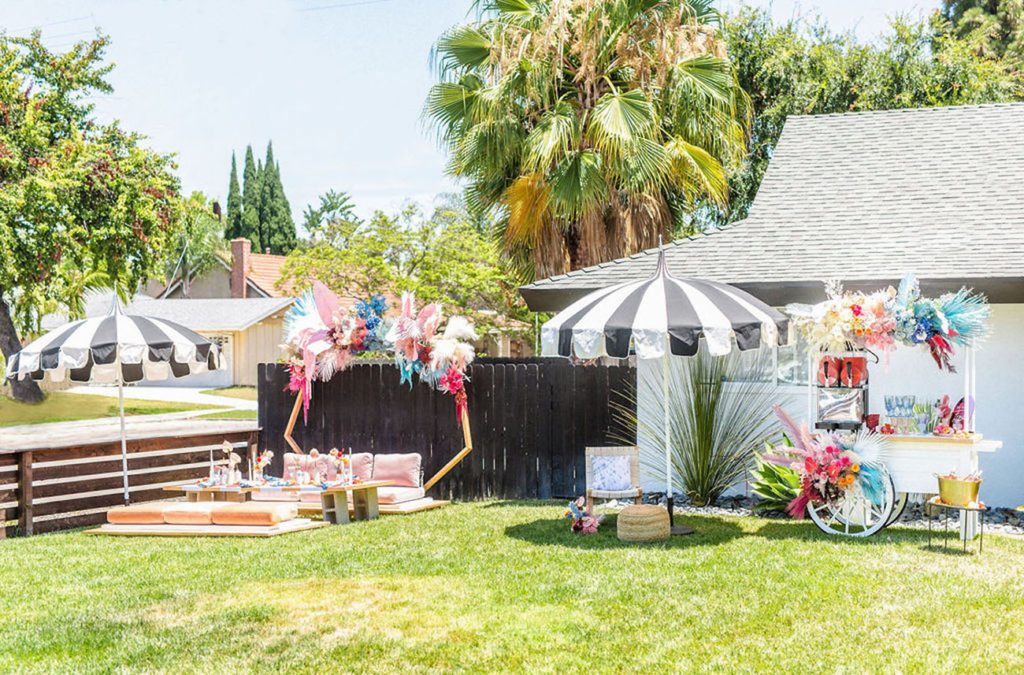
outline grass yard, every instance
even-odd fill
[[[826,539],[810,523],[746,518],[685,517],[698,534],[659,545],[627,545],[616,540],[614,516],[607,518],[596,536],[571,535],[560,504],[495,502],[470,504],[266,539],[105,538],[66,533],[0,541],[0,671],[135,672],[429,672],[433,671],[652,672],[705,670],[727,672],[1020,672],[1023,665],[1024,540],[986,536],[984,554],[971,556],[925,550],[926,532],[899,528],[869,541]]]
[[[119,416],[118,399],[109,397],[87,394],[76,394],[64,392],[55,392],[47,395],[45,400],[39,404],[29,404],[0,396],[0,427],[16,425],[56,422]],[[213,409],[213,406],[184,403],[141,400],[125,398],[125,415],[154,414]]]
[[[204,390],[200,393],[254,401],[258,399],[257,387],[247,386],[231,386],[228,387]]]

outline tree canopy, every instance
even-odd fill
[[[695,199],[702,197],[724,204],[728,197],[725,168],[742,158],[749,119],[747,98],[738,85],[717,28],[718,15],[706,0],[576,0],[498,0],[478,3],[479,19],[444,32],[434,49],[440,80],[430,91],[424,112],[450,157],[448,173],[468,180],[467,197],[473,209],[494,213],[497,241],[526,278],[555,274],[638,251],[689,221]]]
[[[103,60],[108,41],[105,36],[78,43],[65,53],[52,52],[42,44],[38,29],[27,38],[0,34],[0,251],[0,348],[8,357],[21,348],[13,318],[26,327],[38,320],[39,309],[57,301],[74,310],[83,289],[100,275],[107,285],[116,283],[123,292],[129,292],[152,273],[169,238],[175,231],[178,215],[178,183],[170,156],[158,154],[142,146],[142,136],[94,120],[88,96],[112,91],[106,78],[112,66]],[[13,393],[24,400],[41,398],[34,383],[17,383]]]
[[[440,302],[452,311],[467,315],[482,329],[501,325],[507,334],[511,319],[527,319],[531,316],[516,293],[514,283],[496,248],[481,231],[459,196],[449,194],[427,219],[417,206],[410,205],[393,215],[378,210],[367,222],[357,217],[350,196],[343,192],[329,191],[320,197],[320,204],[306,208],[304,225],[311,237],[308,245],[289,256],[282,271],[283,276],[305,287],[317,279],[342,296],[365,299],[377,294],[399,295],[402,291],[413,291],[422,302]]]
[[[241,237],[249,239],[254,251],[261,252],[267,249],[273,254],[285,255],[293,251],[298,244],[295,224],[291,212],[291,208],[282,184],[279,164],[274,157],[272,142],[268,142],[264,161],[254,161],[251,145],[246,148],[241,200],[237,196],[237,182],[235,162],[233,153],[228,203],[229,228],[225,230],[225,235],[230,239]],[[233,203],[238,204],[237,222],[241,225],[236,229],[232,227]],[[236,196],[232,202],[232,190]]]
[[[895,17],[880,41],[861,42],[851,32],[835,32],[820,20],[806,25],[794,20],[776,23],[767,10],[743,7],[724,22],[724,37],[741,86],[750,96],[753,112],[749,152],[744,162],[733,167],[729,174],[730,197],[727,209],[707,200],[693,225],[692,232],[745,218],[788,115],[815,114],[1011,101],[1021,98],[1020,76],[1011,62],[979,56],[970,41],[949,31],[949,24],[937,15],[922,21],[910,22]]]

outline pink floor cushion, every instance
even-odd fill
[[[420,486],[421,455],[417,453],[408,453],[406,454],[378,454],[374,456],[373,472],[372,476],[373,480],[393,480],[396,487],[409,487],[414,488]]]
[[[312,463],[308,455],[302,455],[294,453],[285,453],[283,460],[283,476],[284,480],[294,480],[297,471],[304,471],[308,473],[312,470]]]
[[[279,489],[266,488],[253,492],[251,496],[252,501],[265,502],[296,502],[299,498],[299,493],[292,491],[284,491]]]
[[[305,491],[305,490],[297,493],[299,503],[312,503],[321,504],[321,490],[311,491]]]
[[[209,525],[213,523],[212,512],[216,509],[226,505],[222,502],[185,502],[181,503],[169,504],[163,509],[163,518],[165,523],[175,525]]]
[[[124,506],[114,507],[107,512],[107,522],[121,524],[164,524],[163,511],[168,502],[150,502]]]
[[[352,474],[357,477],[363,480],[369,480],[373,472],[373,454],[366,452],[361,453],[354,453],[351,458]]]
[[[219,525],[273,525],[297,518],[297,505],[280,503],[276,504],[265,503],[261,504],[249,502],[239,503],[223,504],[212,512],[213,523]]]
[[[424,498],[425,492],[422,487],[382,487],[378,489],[378,502],[382,504],[397,504]]]

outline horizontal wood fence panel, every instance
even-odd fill
[[[570,498],[585,493],[585,446],[613,444],[624,432],[616,428],[613,404],[624,401],[635,382],[635,368],[629,364],[576,366],[564,359],[531,358],[527,359],[479,359],[468,367],[466,387],[474,450],[430,490],[431,497],[463,500],[513,498]],[[304,451],[351,447],[354,452],[393,453],[419,452],[422,456],[425,478],[430,478],[463,448],[463,436],[456,417],[453,397],[421,383],[401,384],[398,370],[390,363],[360,362],[337,374],[327,383],[314,383],[312,402],[305,423],[301,412],[292,436]],[[296,396],[286,390],[289,376],[282,364],[260,364],[258,372],[260,447],[276,453],[269,472],[280,476],[287,447],[282,437]]]
[[[53,531],[103,522],[107,509],[124,503],[121,446],[119,441],[8,452],[0,456],[13,470],[0,472],[0,537]],[[174,495],[162,488],[193,482],[208,475],[212,450],[215,464],[221,465],[227,462],[220,447],[225,439],[244,460],[258,443],[258,430],[236,430],[219,433],[184,434],[170,437],[130,439],[127,444],[129,494],[133,503],[168,498]]]

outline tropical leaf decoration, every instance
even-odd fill
[[[750,483],[751,489],[761,499],[753,507],[755,511],[778,511],[783,512],[790,503],[799,496],[801,488],[801,481],[798,472],[788,467],[764,462],[758,458],[756,468],[751,473],[753,479]],[[766,452],[774,452],[774,445],[766,443]]]
[[[449,155],[448,173],[465,180],[473,209],[495,215],[495,237],[515,267],[527,275],[546,276],[637,252],[689,226],[696,200],[727,204],[726,170],[742,162],[750,125],[750,101],[740,87],[720,36],[720,15],[704,0],[479,0],[474,21],[448,29],[435,44],[433,56],[439,79],[428,94],[423,114]]]

